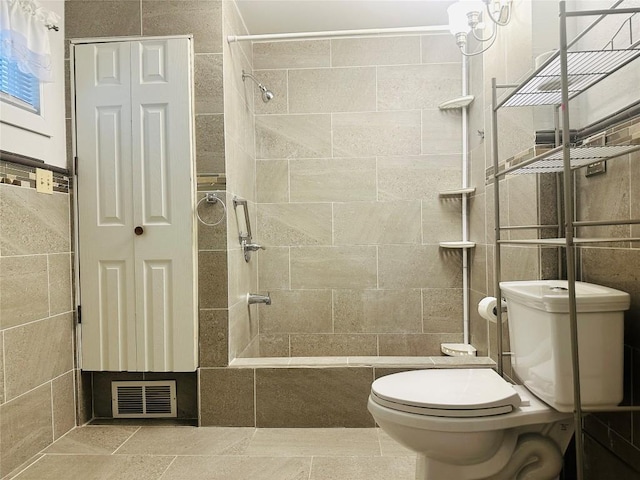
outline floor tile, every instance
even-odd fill
[[[258,429],[246,450],[246,454],[251,455],[282,456],[306,456],[310,455],[331,456],[341,456],[358,455],[373,456],[380,455],[380,449],[376,429],[343,428],[325,429],[320,428],[308,429],[294,429],[282,428],[280,429]]]
[[[412,451],[402,445],[388,435],[387,433],[380,429],[377,430],[379,437],[380,444],[382,456],[415,456],[416,454]]]
[[[360,457],[313,457],[310,480],[390,480],[415,480],[416,461],[414,457]]]
[[[112,453],[137,431],[141,427],[113,426],[85,426],[77,428],[58,440],[46,449],[43,453],[70,454],[84,454],[107,455]]]
[[[199,479],[216,480],[308,480],[311,462],[311,457],[259,457],[237,456],[211,456],[209,457],[178,457],[163,476],[161,480],[194,480]]]
[[[116,454],[175,455],[239,455],[244,453],[248,443],[254,434],[255,428],[197,427],[143,427],[134,435],[118,450]]]
[[[114,455],[45,455],[43,458],[15,477],[15,480],[59,480],[63,479],[102,480],[158,480],[163,473],[175,458],[171,456],[136,456]]]

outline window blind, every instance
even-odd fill
[[[40,82],[34,75],[22,72],[18,67],[16,62],[8,60],[8,59],[0,55],[0,92],[2,92],[2,99],[16,105],[36,113],[40,113]]]

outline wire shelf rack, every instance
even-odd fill
[[[640,55],[640,49],[636,48],[628,49],[613,49],[607,50],[567,52],[568,73],[567,78],[570,99],[578,95],[601,80],[628,64]],[[559,53],[558,52],[517,88],[505,96],[499,105],[507,107],[549,105],[557,105],[561,103],[561,78]]]

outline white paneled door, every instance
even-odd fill
[[[82,310],[81,339],[83,370],[106,371],[194,371],[197,366],[197,320],[194,197],[191,42],[189,38],[154,38],[129,41],[80,44],[74,45],[75,114],[77,165],[77,188],[80,300]]]

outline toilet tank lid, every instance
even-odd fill
[[[419,407],[448,410],[468,410],[485,409],[494,407],[511,406],[513,410],[520,405],[521,401],[520,397],[512,385],[505,380],[492,369],[483,368],[469,369],[435,369],[408,371],[381,377],[372,383],[372,392],[379,397],[390,402]]]
[[[500,282],[500,288],[507,301],[512,300],[540,310],[556,313],[565,313],[569,311],[568,281],[564,280],[541,280],[537,281],[526,281]],[[576,294],[576,304],[578,312],[611,312],[628,310],[630,305],[630,297],[628,293],[604,286],[582,282],[575,282]]]

